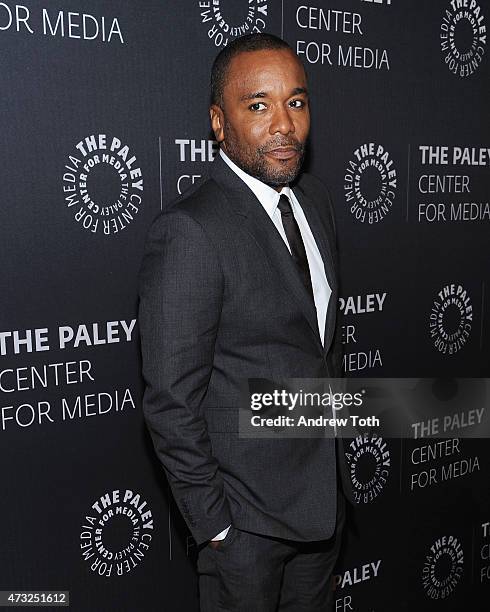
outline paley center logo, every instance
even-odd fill
[[[356,504],[366,504],[371,502],[381,494],[388,480],[391,463],[389,448],[386,441],[376,433],[364,433],[351,441],[345,454],[349,468]]]
[[[464,347],[470,335],[473,321],[473,308],[469,294],[461,284],[447,284],[439,291],[431,309],[429,323],[430,335],[436,349],[443,354],[453,355]]]
[[[440,537],[431,545],[428,553],[425,559],[422,571],[422,582],[424,591],[429,598],[436,600],[447,598],[454,590],[460,579],[464,568],[464,554],[463,549],[459,541],[456,537],[450,535]]]
[[[107,235],[114,235],[126,228],[134,219],[138,213],[143,202],[143,176],[136,157],[129,145],[118,137],[104,134],[92,134],[77,143],[65,164],[63,178],[63,189],[66,207],[73,212],[74,219],[81,227],[90,232]]]
[[[441,48],[444,54],[444,60],[449,69],[453,74],[458,75],[462,78],[472,75],[477,70],[483,59],[486,45],[486,27],[480,5],[474,0],[451,0],[445,12],[440,29],[440,40]]]
[[[233,39],[246,34],[263,32],[266,28],[266,23],[268,12],[268,0],[242,0],[233,6],[225,0],[198,0],[201,20],[208,28],[207,35],[216,47],[224,47]]]
[[[101,576],[108,578],[114,575],[120,576],[128,573],[141,563],[149,548],[152,540],[154,527],[152,513],[147,504],[140,494],[128,489],[122,490],[116,489],[104,494],[91,505],[91,509],[84,519],[80,536],[80,546],[83,558],[89,565],[91,571]]]
[[[394,163],[389,153],[383,145],[372,142],[360,145],[353,153],[353,157],[349,161],[345,170],[344,183],[345,201],[355,219],[363,223],[373,224],[382,220],[390,211],[394,203],[397,185],[397,174]]]

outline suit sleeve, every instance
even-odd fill
[[[221,310],[224,280],[216,252],[199,224],[184,212],[171,210],[156,219],[149,231],[139,281],[140,291],[139,322],[141,335],[143,374],[147,386],[143,401],[143,412],[158,457],[164,468],[176,502],[190,530],[198,545],[212,538],[232,523],[231,516],[218,463],[213,456],[205,419],[200,406],[206,392],[213,365],[214,349]]]

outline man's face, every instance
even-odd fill
[[[223,108],[213,105],[210,110],[212,125],[216,138],[227,155],[244,171],[279,190],[298,175],[304,155],[305,144],[309,131],[310,121],[306,77],[303,67],[295,55],[287,49],[242,52],[233,58],[228,68],[223,94]]]

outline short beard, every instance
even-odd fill
[[[299,173],[305,154],[305,144],[284,136],[275,136],[265,145],[255,149],[245,148],[239,144],[234,129],[229,123],[225,123],[224,132],[226,147],[226,153],[235,164],[248,174],[272,187],[278,187],[293,182]],[[282,146],[292,146],[299,154],[293,167],[286,167],[290,160],[278,160],[279,164],[283,161],[284,168],[272,166],[267,161],[265,154],[273,149]]]

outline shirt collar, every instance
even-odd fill
[[[279,201],[279,197],[283,194],[287,196],[292,204],[291,191],[290,187],[286,186],[279,192],[261,181],[245,172],[230,159],[222,149],[220,149],[219,153],[222,158],[229,167],[233,171],[241,178],[252,191],[267,212],[270,218],[272,218],[276,210]]]

